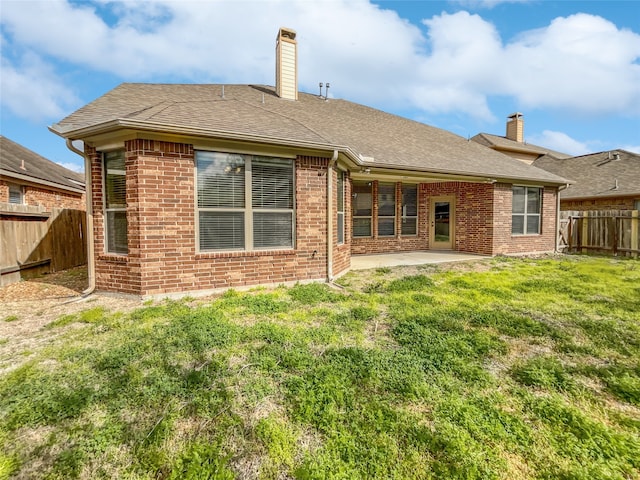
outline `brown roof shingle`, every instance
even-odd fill
[[[274,87],[251,85],[126,84],[121,85],[52,126],[52,130],[66,138],[79,138],[83,130],[111,122],[128,123],[142,127],[146,125],[155,129],[172,128],[201,131],[203,135],[243,137],[257,141],[262,140],[271,143],[290,143],[328,149],[344,149],[356,156],[372,158],[371,166],[439,173],[448,173],[498,178],[529,180],[551,184],[565,183],[564,179],[546,171],[535,168],[447,131],[355,103],[338,99],[327,100],[316,95],[300,93],[297,102],[276,97]]]
[[[534,162],[535,166],[572,180],[574,184],[561,192],[561,198],[568,199],[598,197],[609,197],[635,195],[640,196],[640,155],[623,150],[614,150],[563,159],[558,159],[551,156],[545,156],[538,159]]]
[[[83,192],[85,188],[84,185],[84,175],[70,170],[48,159],[5,137],[0,135],[0,173],[9,177],[29,177],[30,180],[36,183],[41,183],[46,182],[59,188],[76,192]]]

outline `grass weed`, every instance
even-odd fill
[[[233,478],[508,479],[640,479],[640,306],[638,294],[640,271],[635,260],[577,257],[552,259],[500,258],[484,261],[479,268],[418,268],[403,276],[390,267],[344,276],[345,292],[316,283],[243,292],[230,290],[216,299],[200,304],[188,299],[150,304],[126,314],[95,308],[57,319],[48,328],[77,324],[77,328],[61,330],[47,348],[34,353],[26,364],[0,375],[0,477],[41,478],[229,479]]]

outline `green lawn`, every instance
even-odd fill
[[[128,314],[91,309],[75,316],[63,316],[47,327],[61,336],[25,364],[0,377],[0,477],[51,478],[228,479],[234,478],[367,479],[433,478],[438,479],[640,479],[640,260],[569,257],[560,259],[496,259],[454,267],[423,266],[412,270],[392,269],[351,273],[339,280],[345,291],[318,284],[239,293],[232,290],[208,304],[191,299],[153,304]]]

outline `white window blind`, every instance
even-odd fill
[[[343,171],[338,171],[337,178],[337,244],[344,244],[345,219],[344,210],[344,179],[345,175]]]
[[[126,208],[126,185],[125,154],[124,150],[103,153],[104,171],[104,193],[106,241],[105,248],[107,252],[112,253],[126,254],[128,251],[128,242]]]
[[[395,217],[396,213],[395,192],[395,184],[386,184],[380,183],[378,186],[378,236],[393,236],[395,233]]]
[[[201,251],[234,250],[246,250],[293,247],[294,231],[294,173],[293,160],[218,152],[196,151],[197,175],[197,191],[199,226],[199,245]]]
[[[417,235],[417,219],[418,215],[417,200],[417,185],[410,185],[404,184],[401,186],[402,192],[402,202],[401,235]]]
[[[372,235],[372,186],[371,182],[363,183],[354,182],[353,187],[352,212],[353,222],[353,237],[367,237]]]

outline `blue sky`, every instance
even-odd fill
[[[618,148],[640,152],[640,3],[633,1],[553,1],[517,0],[401,1],[340,0],[318,1],[268,0],[244,1],[136,1],[0,0],[1,42],[1,134],[50,159],[74,169],[81,168],[81,158],[67,150],[63,140],[48,131],[47,127],[123,82],[275,84],[275,37],[281,25],[297,30],[299,47],[299,90],[316,94],[319,82],[331,82],[330,96],[357,102],[427,123],[467,137],[483,132],[504,135],[507,115],[516,111],[524,113],[526,141],[575,155]]]

